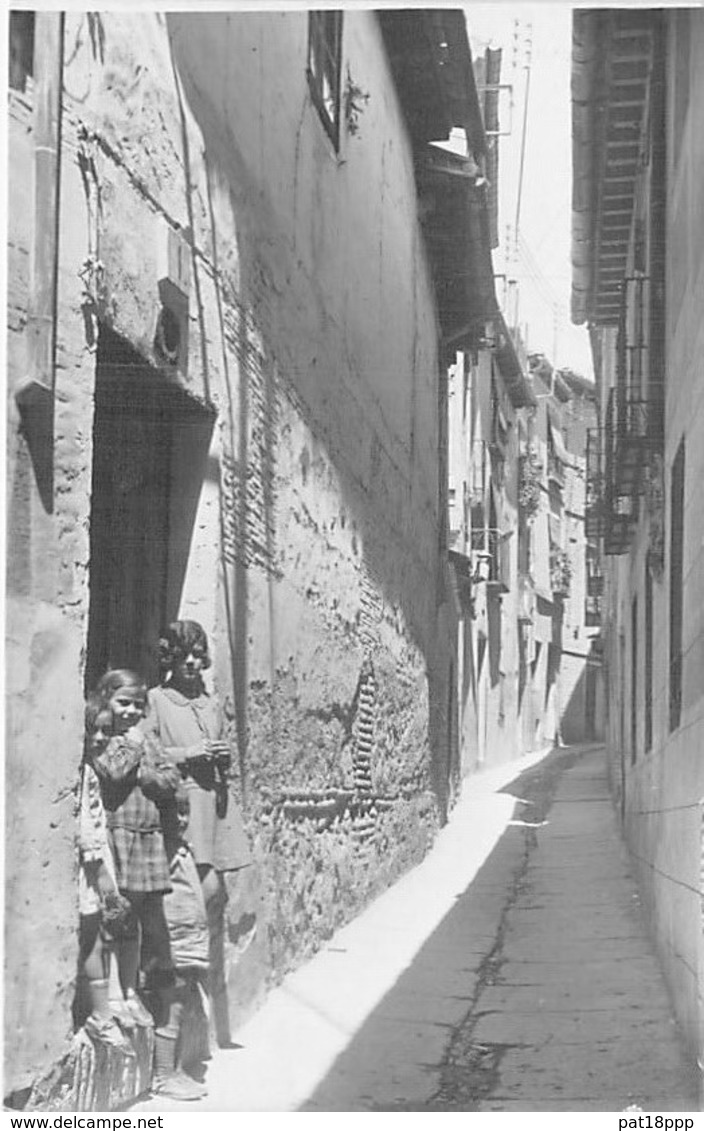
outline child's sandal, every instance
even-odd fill
[[[127,1009],[131,1015],[135,1024],[141,1027],[151,1027],[155,1024],[152,1016],[135,993],[128,993],[126,1000],[126,1005]]]
[[[207,1093],[207,1088],[179,1071],[164,1078],[155,1080],[152,1087],[152,1095],[157,1097],[171,1099],[182,1102],[202,1099]]]

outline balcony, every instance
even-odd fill
[[[519,510],[526,520],[533,518],[539,509],[542,487],[542,469],[538,454],[531,445],[519,459],[519,492],[518,496]]]
[[[585,512],[585,537],[589,540],[596,540],[604,536],[604,483],[601,432],[598,428],[589,428],[586,435],[586,489]]]
[[[483,569],[483,575],[478,579],[486,582],[488,592],[501,594],[510,590],[510,552],[509,541],[512,531],[505,533],[500,530],[491,528],[480,528],[471,532],[472,557]]]
[[[601,625],[602,603],[602,598],[599,596],[590,596],[588,595],[585,600],[585,627],[598,627]]]
[[[646,484],[645,469],[651,454],[662,450],[664,431],[664,415],[662,399],[645,399],[628,388],[619,387],[611,389],[608,400],[605,425],[607,445],[607,462],[609,457],[612,483],[616,496],[635,497],[644,493]]]
[[[547,460],[547,476],[549,480],[561,487],[565,485],[565,474],[564,465],[561,459],[548,447]]]
[[[572,566],[566,551],[558,547],[553,547],[550,552],[550,585],[554,596],[568,597],[570,591],[572,578]]]
[[[603,552],[608,555],[619,555],[627,552],[638,518],[639,499],[645,492],[648,480],[647,469],[663,447],[663,405],[660,399],[645,399],[628,389],[620,387],[611,389],[607,403],[603,433],[593,429],[588,430],[586,455],[587,479],[585,514],[585,532],[587,539],[603,539]]]

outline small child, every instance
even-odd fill
[[[86,979],[89,1013],[83,1028],[91,1036],[106,1044],[119,1048],[127,1055],[134,1056],[134,1050],[115,1022],[109,1000],[110,940],[110,927],[119,928],[128,909],[118,891],[108,840],[105,811],[103,807],[99,782],[92,764],[93,757],[103,751],[108,743],[111,721],[110,712],[101,709],[97,698],[87,700],[85,715],[85,744],[81,775],[78,814],[79,888],[79,973]]]
[[[209,963],[209,934],[207,913],[196,862],[186,836],[190,812],[189,793],[181,787],[177,792],[175,806],[164,811],[164,827],[172,890],[164,897],[164,907],[169,933],[172,959],[175,970],[175,982],[165,996],[165,1009],[156,1026],[154,1094],[176,1100],[195,1100],[207,1095],[207,1088],[192,1078],[183,1068],[189,1058],[188,1041],[193,1035],[187,1028],[187,1021],[200,1015],[203,1020],[202,1029],[208,1030],[203,1002],[207,1002],[207,979]]]
[[[144,716],[146,707],[146,687],[141,677],[132,671],[120,669],[107,672],[98,683],[96,693],[101,706],[110,712],[111,736],[104,748],[93,756],[93,765],[100,782],[110,848],[114,863],[117,888],[129,903],[133,914],[133,930],[122,933],[116,944],[120,981],[128,1011],[136,1025],[151,1025],[153,1020],[137,994],[141,947],[152,956],[152,966],[159,973],[159,989],[164,993],[173,979],[168,930],[164,916],[163,895],[171,888],[162,825],[162,807],[172,802],[179,779],[179,772],[165,757],[154,741],[143,734],[137,726]]]

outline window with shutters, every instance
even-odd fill
[[[308,68],[307,74],[313,100],[324,127],[337,151],[339,145],[340,123],[341,81],[342,12],[331,10],[309,12]]]

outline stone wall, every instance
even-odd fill
[[[344,68],[370,96],[356,135],[345,129],[337,156],[319,122],[306,82],[307,14],[71,14],[66,16],[54,514],[41,509],[11,404],[11,528],[25,533],[10,543],[8,794],[27,803],[8,807],[7,891],[13,910],[7,933],[7,1085],[17,1089],[59,1056],[68,1033],[76,954],[72,790],[81,749],[82,687],[87,635],[91,449],[97,340],[108,330],[145,360],[145,380],[181,388],[197,403],[218,410],[210,451],[202,466],[179,460],[172,470],[171,520],[179,534],[169,546],[166,614],[198,617],[213,637],[214,677],[237,748],[237,791],[243,802],[256,864],[232,883],[229,931],[231,1021],[236,1026],[269,981],[293,965],[426,851],[448,802],[448,780],[457,762],[448,733],[447,685],[455,622],[439,560],[437,325],[433,290],[417,218],[411,150],[373,12],[345,12]],[[160,310],[159,247],[165,231],[180,232],[190,252],[190,291],[186,350],[176,367],[163,362],[155,332]],[[20,341],[26,300],[26,178],[16,172],[11,207],[11,338]],[[20,348],[11,345],[10,369],[21,371]]]
[[[58,306],[67,317],[57,352],[57,394],[51,423],[39,417],[34,428],[23,433],[13,392],[27,376],[26,334],[31,246],[34,233],[29,199],[32,176],[31,99],[11,94],[8,139],[14,158],[8,200],[8,372],[6,692],[7,712],[5,791],[5,932],[6,980],[5,1013],[6,1084],[11,1088],[24,1088],[59,1055],[70,1032],[76,957],[77,910],[75,893],[74,792],[82,750],[83,693],[81,671],[86,628],[93,363],[85,348],[80,307],[80,282],[74,272],[59,271]],[[62,189],[69,184],[64,163]]]

